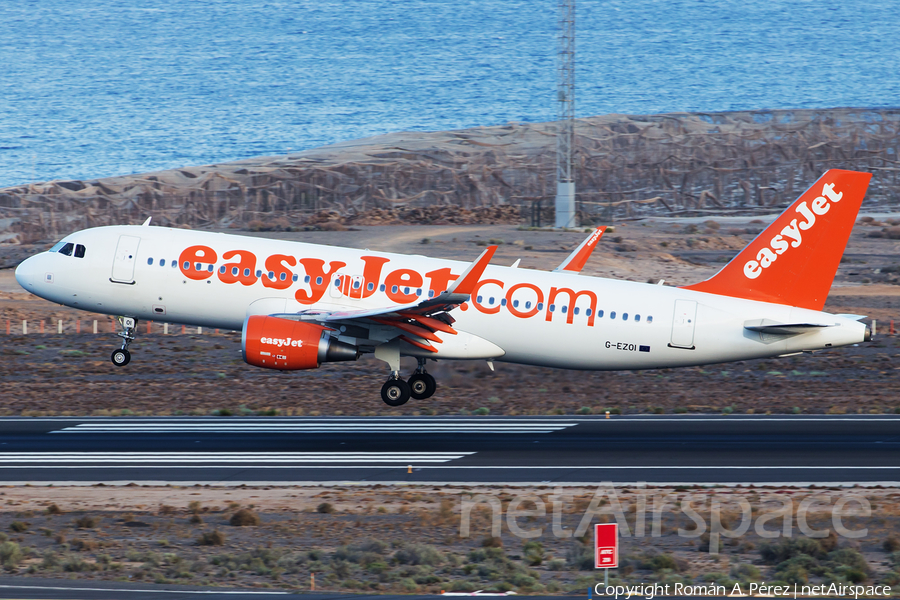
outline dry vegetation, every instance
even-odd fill
[[[110,224],[139,223],[151,214],[158,223],[175,226],[272,230],[343,227],[347,224],[514,222],[531,221],[543,206],[543,224],[552,221],[552,201],[555,194],[555,123],[514,124],[437,133],[397,133],[293,154],[86,181],[57,181],[0,189],[0,241],[27,243],[59,237],[77,229]],[[582,223],[641,215],[712,214],[767,212],[790,201],[829,168],[849,168],[876,172],[869,194],[869,206],[895,206],[900,198],[897,170],[900,111],[888,109],[825,109],[637,116],[607,115],[577,120],[575,132],[576,185],[581,203]]]
[[[302,488],[5,488],[2,494],[0,561],[6,572],[34,576],[309,589],[311,573],[315,573],[318,590],[434,593],[443,590],[470,591],[478,589],[514,590],[520,593],[579,592],[596,583],[589,538],[558,538],[551,535],[552,515],[519,519],[520,528],[544,528],[539,538],[523,539],[512,535],[505,520],[500,537],[492,537],[486,503],[473,510],[470,536],[460,537],[460,503],[476,493],[497,496],[505,508],[516,495],[529,495],[553,507],[551,494],[571,495],[562,504],[562,527],[575,531],[593,497],[594,489],[470,489],[374,486],[370,487]],[[611,574],[613,583],[651,582],[697,584],[714,582],[731,587],[734,582],[861,582],[900,585],[900,542],[896,533],[900,516],[900,493],[897,489],[823,490],[785,489],[677,489],[617,490],[617,497],[633,532],[640,501],[647,504],[645,536],[622,538],[622,567]],[[792,538],[762,539],[754,526],[743,536],[726,540],[717,555],[708,553],[709,537],[680,537],[676,530],[696,527],[678,508],[688,493],[699,499],[692,504],[708,524],[712,498],[723,504],[722,523],[736,529],[742,517],[735,503],[738,494],[750,501],[755,519],[791,498],[796,506],[812,494],[862,494],[872,505],[872,516],[844,516],[844,523],[851,531],[868,527],[868,536],[854,540],[834,535],[812,540],[796,532]],[[832,530],[830,510],[825,507],[810,514],[810,527]],[[658,536],[653,537],[652,503],[667,496]],[[781,520],[766,525],[766,531],[779,531]],[[608,521],[610,517],[598,514],[593,521]]]

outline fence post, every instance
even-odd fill
[[[201,334],[202,334],[202,327],[198,327],[197,330],[198,335]]]
[[[99,321],[95,320],[93,322],[93,334],[97,334],[98,332],[98,322]]]
[[[28,331],[27,330],[27,320],[23,320],[22,323],[22,331],[23,335],[27,335]]]
[[[58,328],[58,333],[60,336],[63,332],[63,323],[61,319],[58,319],[58,325],[57,330]]]
[[[164,335],[168,335],[168,329],[169,325],[168,323],[164,323]]]

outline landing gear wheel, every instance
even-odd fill
[[[121,367],[126,365],[130,362],[131,358],[130,352],[126,349],[117,349],[112,353],[111,358],[111,362],[115,365]]]
[[[429,398],[436,392],[436,381],[434,377],[428,373],[416,373],[409,377],[408,383],[411,391],[411,396],[418,400]]]
[[[409,384],[401,379],[395,379],[391,378],[383,386],[381,392],[383,401],[388,405],[394,407],[403,405],[409,400],[411,393]]]

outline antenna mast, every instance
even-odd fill
[[[555,202],[555,224],[556,228],[576,227],[575,185],[573,167],[575,87],[575,30],[576,0],[558,0],[557,80],[558,106],[557,123],[557,190]]]

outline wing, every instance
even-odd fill
[[[597,228],[552,272],[559,272],[580,273],[606,229],[606,225]]]
[[[438,331],[453,335],[458,334],[451,326],[456,320],[448,313],[470,299],[471,294],[497,249],[497,246],[489,246],[445,291],[433,298],[426,299],[414,305],[396,305],[372,309],[346,309],[342,308],[337,310],[313,309],[295,313],[270,315],[292,320],[313,321],[323,324],[336,325],[357,325],[376,324],[396,329],[401,340],[426,350],[437,352],[430,342],[441,343],[441,339],[434,333]]]

